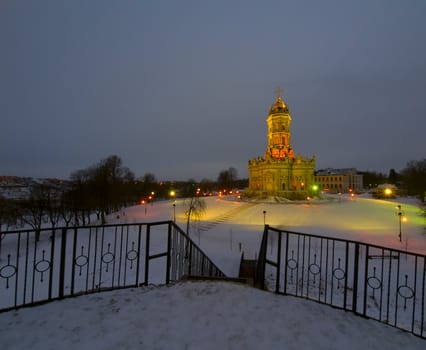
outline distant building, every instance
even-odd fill
[[[267,147],[263,157],[260,157],[249,160],[248,164],[249,180],[249,187],[248,194],[261,195],[271,195],[289,198],[304,198],[311,192],[314,181],[315,157],[308,159],[299,155],[295,156],[290,142],[291,134],[290,127],[292,119],[288,107],[281,97],[279,90],[275,102],[271,105],[267,119]]]
[[[351,168],[337,169],[328,168],[326,169],[318,170],[315,175],[315,181],[319,187],[320,191],[326,191],[332,193],[355,192],[359,192],[363,191],[363,175],[358,173],[355,168]]]
[[[11,199],[22,200],[28,199],[30,195],[32,188],[38,185],[48,186],[49,187],[55,189],[59,192],[69,187],[70,182],[66,180],[55,179],[51,178],[35,178],[29,177],[7,176],[0,176],[0,196]]]

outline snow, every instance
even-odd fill
[[[279,348],[292,349],[395,349],[408,348],[413,349],[425,349],[425,341],[410,334],[372,320],[368,320],[324,305],[295,298],[277,295],[234,283],[216,282],[185,282],[153,289],[145,288],[120,290],[89,295],[55,302],[41,306],[0,315],[0,336],[2,349],[137,349],[275,349]]]
[[[379,322],[362,318],[350,313],[314,302],[257,290],[240,284],[220,282],[183,282],[168,286],[119,290],[88,295],[0,314],[0,344],[2,349],[69,349],[73,348],[86,349],[100,348],[105,349],[145,348],[150,349],[256,349],[260,348],[313,349],[395,349],[403,347],[414,349],[425,349],[425,340]],[[399,198],[392,201],[377,200],[361,196],[353,198],[340,195],[325,201],[314,201],[296,204],[252,203],[217,197],[206,198],[207,210],[199,222],[191,228],[190,236],[229,277],[237,276],[241,254],[255,258],[258,252],[264,224],[299,232],[311,233],[361,241],[422,254],[426,254],[425,218],[421,216],[416,200],[408,198]],[[151,205],[128,208],[119,215],[109,216],[109,223],[151,222],[176,218],[177,224],[185,229],[185,200],[177,200],[174,208],[171,201],[158,202]],[[395,204],[400,204],[409,221],[402,226],[403,240],[399,241],[399,225]]]
[[[329,196],[328,200],[304,202],[296,204],[252,203],[230,199],[226,197],[210,197],[206,199],[207,209],[198,226],[190,230],[190,236],[228,276],[236,276],[238,272],[240,253],[240,246],[246,257],[251,258],[257,257],[263,230],[264,221],[271,226],[293,231],[353,240],[420,254],[426,254],[426,217],[422,216],[416,198],[399,198],[391,200],[383,200],[373,199],[368,195],[351,197],[346,195]],[[162,220],[170,220],[174,217],[172,202],[163,202],[147,206],[146,215],[140,205],[126,210],[125,222],[134,222]],[[176,205],[176,222],[180,227],[185,228],[185,200],[177,200]],[[399,221],[395,208],[398,203],[402,206],[402,210],[408,221],[402,224],[402,243],[399,239]]]

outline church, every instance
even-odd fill
[[[295,156],[294,151],[291,145],[291,122],[292,120],[288,106],[283,100],[281,96],[281,90],[278,88],[276,100],[270,107],[268,116],[266,120],[267,126],[267,147],[263,157],[260,157],[249,160],[248,164],[249,180],[248,196],[273,196],[282,197],[290,199],[304,199],[314,194],[315,190],[314,183],[315,157],[310,158],[305,158],[299,155]]]

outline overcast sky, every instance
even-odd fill
[[[0,0],[0,175],[68,178],[71,172],[89,166],[115,153],[139,177],[150,171],[159,179],[216,179],[219,172],[232,166],[237,169],[240,178],[247,177],[247,160],[263,155],[266,147],[266,120],[269,106],[274,102],[276,88],[281,87],[292,116],[292,144],[296,154],[308,157],[316,156],[316,168],[335,167],[351,167],[388,173],[391,168],[402,169],[409,160],[426,158],[426,0],[249,1],[217,0],[212,1],[62,0]]]

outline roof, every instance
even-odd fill
[[[283,100],[282,100],[281,96],[277,96],[277,97],[274,104],[271,105],[269,112],[269,114],[280,113],[289,113],[289,110],[287,106]]]

